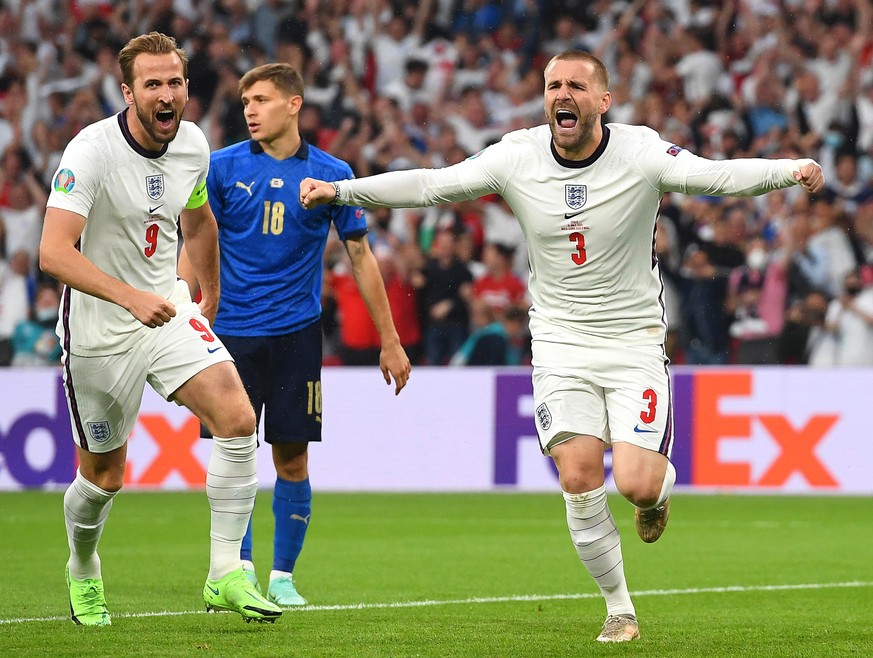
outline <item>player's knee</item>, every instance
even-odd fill
[[[205,424],[215,436],[234,437],[239,437],[253,435],[256,428],[256,417],[253,409],[247,398],[233,403],[227,402],[214,411],[212,421]]]
[[[644,509],[649,509],[658,505],[670,494],[675,477],[675,473],[668,462],[668,470],[663,474],[655,472],[636,473],[634,477],[627,477],[627,473],[617,471],[613,473],[617,489],[630,502],[637,507]]]
[[[588,473],[584,471],[579,471],[572,473],[560,473],[559,478],[560,485],[562,490],[567,493],[585,493],[593,490],[603,485],[603,477],[596,474]]]
[[[108,493],[113,494],[117,493],[122,489],[124,482],[124,472],[119,473],[112,471],[103,471],[94,473],[82,474],[87,480],[100,489]]]
[[[623,489],[619,488],[620,493],[630,502],[635,506],[644,509],[648,509],[656,506],[659,496],[660,486],[642,486],[638,485],[634,487]]]
[[[308,477],[308,461],[306,452],[294,455],[278,455],[274,452],[274,464],[278,476],[283,479],[291,481],[302,481]]]

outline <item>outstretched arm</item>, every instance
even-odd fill
[[[412,367],[402,346],[394,324],[389,303],[377,262],[370,248],[366,236],[356,238],[351,238],[345,241],[345,246],[351,260],[354,278],[376,327],[381,343],[380,368],[387,385],[393,376],[395,386],[395,396],[406,386]]]
[[[357,179],[328,182],[307,178],[302,180],[300,186],[300,202],[307,210],[321,204],[357,205],[371,207],[414,208],[475,199],[488,194],[500,194],[503,190],[499,177],[508,175],[513,169],[514,164],[509,159],[510,153],[499,144],[487,148],[476,157],[440,169],[419,169],[389,172]]]

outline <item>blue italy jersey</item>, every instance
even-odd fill
[[[248,140],[212,153],[207,183],[210,204],[218,222],[221,260],[221,298],[214,326],[215,333],[236,336],[269,336],[290,333],[311,324],[320,317],[324,250],[332,221],[341,240],[366,235],[367,228],[363,210],[358,207],[326,205],[307,211],[299,204],[299,183],[306,177],[329,181],[353,178],[352,171],[346,163],[303,141],[295,156],[279,161],[266,154],[256,141]]]

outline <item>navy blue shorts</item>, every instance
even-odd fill
[[[298,331],[280,336],[246,337],[221,335],[220,338],[235,361],[236,366],[257,415],[259,426],[262,412],[264,417],[265,442],[270,443],[307,442],[321,441],[322,419],[321,372],[322,360],[322,336],[321,323],[317,321]]]

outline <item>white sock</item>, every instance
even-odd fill
[[[242,540],[253,510],[258,484],[256,470],[256,443],[255,432],[248,436],[228,438],[214,437],[206,481],[206,490],[211,510],[210,553],[209,579],[215,581],[241,566],[239,554]]]
[[[280,578],[292,578],[292,573],[288,572],[276,570],[271,570],[270,577],[270,582]]]
[[[592,491],[578,494],[564,493],[567,515],[567,520],[571,538],[581,561],[597,584],[605,600],[608,615],[628,614],[635,615],[635,610],[628,591],[624,573],[619,532],[608,508],[605,485]]]
[[[69,568],[71,577],[80,580],[90,578],[101,579],[101,564],[97,550],[97,546],[112,505],[113,498],[117,492],[107,492],[87,480],[77,471],[76,477],[65,492],[64,501],[64,515],[70,553]]]

